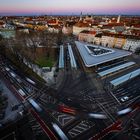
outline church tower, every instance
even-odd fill
[[[80,17],[80,21],[82,21],[83,17],[82,13],[81,11]]]

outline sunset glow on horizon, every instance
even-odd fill
[[[140,4],[139,0],[96,0],[23,0],[25,1],[17,0],[0,0],[1,4],[0,5],[0,13],[19,14],[31,14],[35,13],[42,14],[40,13],[47,14],[79,14],[81,11],[86,14],[86,13],[101,14],[130,14],[134,15],[135,14],[140,15]]]

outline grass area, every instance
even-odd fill
[[[46,81],[34,72],[31,68],[27,68],[27,66],[25,66],[26,68],[24,69],[26,69],[25,73],[28,75],[30,75],[36,79],[37,79],[42,82],[45,83]]]
[[[39,58],[34,62],[41,67],[52,67],[54,65],[55,61],[50,57],[41,57]]]

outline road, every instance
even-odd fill
[[[49,139],[59,139],[60,137],[58,133],[53,129],[52,122],[58,125],[64,134],[67,134],[68,139],[79,139],[84,140],[92,136],[96,137],[96,133],[100,138],[104,136],[105,132],[110,133],[114,129],[120,128],[120,121],[118,125],[118,117],[116,114],[119,105],[117,101],[111,96],[109,92],[106,91],[105,92],[99,79],[96,79],[97,76],[96,73],[89,73],[85,71],[82,64],[80,59],[74,46],[72,46],[75,58],[78,66],[76,70],[72,68],[70,62],[70,57],[67,52],[67,47],[65,47],[65,61],[64,78],[60,86],[56,90],[46,86],[45,84],[23,73],[22,70],[19,70],[12,65],[10,61],[1,61],[3,64],[1,70],[4,76],[3,78],[6,82],[9,88],[15,95],[19,101],[23,103],[28,111],[33,115],[35,119],[41,127]],[[32,98],[40,105],[43,110],[41,113],[37,111],[27,102],[28,98]],[[89,118],[88,113],[93,113],[97,114],[98,113],[106,115],[108,119],[102,120],[93,118]],[[25,93],[25,97],[18,93],[21,88]],[[35,84],[32,82],[27,81],[27,78],[33,80]],[[102,135],[98,135],[98,131],[99,132],[103,131]],[[7,67],[11,70],[6,70]],[[12,72],[13,74],[9,73]],[[15,74],[15,76],[12,75]]]
[[[102,91],[98,91],[96,84],[95,86],[95,81],[91,79],[96,78],[92,74],[85,72],[83,67],[81,63],[78,62],[80,62],[79,58],[75,57],[77,61],[78,66],[77,70],[71,68],[70,61],[69,57],[66,55],[65,58],[65,63],[66,61],[65,68],[65,75],[63,83],[58,90],[57,95],[57,97],[59,100],[67,105],[80,110],[84,112],[84,111],[89,112],[102,112],[108,115],[110,119],[107,121],[101,121],[99,122],[94,120],[94,126],[95,126],[100,130],[107,125],[111,124],[114,119],[107,109],[109,108],[108,101],[111,101],[112,99],[111,105],[115,105],[115,102],[109,94],[108,95],[104,95],[105,91],[104,93],[98,93]],[[103,94],[105,98],[105,99],[109,99],[104,101],[103,100]],[[106,103],[102,105],[100,102],[100,101]],[[64,53],[67,54],[67,48]],[[105,105],[107,108],[106,110],[105,106],[104,108]],[[74,54],[76,53],[74,50]],[[80,115],[82,116],[79,112]],[[99,125],[100,123],[100,127]]]
[[[50,116],[50,109],[53,113],[55,110],[55,108],[51,109],[49,107],[47,105],[46,110],[49,108],[49,111],[46,113],[46,111],[44,113],[44,111],[40,114],[41,113],[36,112],[36,110],[32,109],[32,111],[30,110],[31,106],[28,106],[30,105],[26,103],[26,100],[29,98],[33,98],[42,97],[39,95],[45,94],[43,93],[48,92],[48,88],[44,87],[41,91],[40,88],[38,90],[38,86],[36,86],[28,82],[24,77],[25,76],[20,76],[19,72],[17,75],[16,71],[18,70],[13,70],[13,66],[12,65],[12,69],[10,68],[9,68],[10,70],[8,71],[7,72],[5,68],[9,67],[9,65],[5,64],[2,67],[2,71],[5,76],[4,78],[6,82],[8,87],[9,87],[19,100],[25,104],[26,108],[28,108],[29,111],[35,118],[40,125],[43,130],[47,135],[48,137],[52,137],[57,138],[59,137],[53,129],[51,125],[49,124],[52,122],[56,122],[57,124],[57,121],[53,120],[52,119]],[[80,121],[84,120],[86,118],[81,119],[79,115],[77,115],[75,123],[73,122],[71,123],[69,129],[67,126],[62,130],[66,133],[68,132],[73,128],[71,128],[74,124],[74,126]],[[18,89],[22,89],[25,91],[26,88],[32,93],[26,92],[28,94],[24,97],[22,96],[18,93]],[[70,80],[65,80],[67,81],[66,85],[69,86],[71,82],[71,72],[68,70],[67,78],[66,79],[68,78]],[[74,135],[79,137],[79,134],[81,135],[86,134],[84,133],[88,130],[88,126],[87,129],[82,129],[85,131],[79,131],[81,132],[77,135],[77,134]],[[85,84],[83,83],[80,88],[81,90],[82,88],[82,92],[85,92]],[[9,73],[10,71],[16,75],[16,78],[11,76]],[[65,87],[61,89],[61,91],[63,90],[65,91],[69,89],[65,88]],[[66,116],[66,117],[62,118],[64,119],[67,117],[68,120],[70,118]],[[65,101],[64,103],[68,104],[67,103],[64,98],[63,102],[64,100]],[[47,100],[51,102],[52,99]],[[58,112],[58,108],[56,108],[57,113]],[[68,135],[69,138],[72,138],[70,137],[72,136]],[[71,103],[74,105],[75,107],[75,103]],[[76,127],[76,129],[79,129],[79,127]],[[43,104],[42,107],[45,109]],[[45,118],[50,118],[49,120]],[[76,90],[79,90],[79,86],[78,89]],[[81,77],[84,78],[84,77],[85,76]],[[80,82],[79,79],[78,82]],[[36,93],[40,92],[39,93],[39,94]],[[56,103],[59,104],[59,102]],[[82,128],[84,126],[83,124]],[[7,80],[10,79],[9,81]],[[79,109],[79,106],[77,106],[78,107]],[[86,89],[88,89],[87,87]],[[62,102],[62,100],[60,101]],[[78,103],[76,104],[78,105]],[[74,92],[74,89],[73,90]],[[46,117],[47,116],[49,117]]]
[[[4,80],[9,89],[12,91],[17,98],[21,104],[26,103],[26,98],[28,98],[27,96],[25,99],[25,97],[19,94],[18,90],[20,87],[20,89],[28,85],[28,88],[34,92],[36,88],[34,88],[34,86],[26,81],[26,85],[24,82],[25,80],[23,79],[22,81],[22,78],[10,69],[8,65],[7,67],[7,64],[3,61],[2,60],[4,58],[1,58],[1,63],[2,61],[1,65],[1,71],[3,75],[0,76],[4,79]],[[29,112],[33,115],[40,125],[45,133],[46,133],[49,139],[53,139],[55,140],[59,139],[57,137],[59,136],[55,136],[54,132],[51,131],[53,130],[50,130],[46,123],[44,123],[43,119],[42,121],[42,116],[44,115],[38,114],[38,112],[33,108],[31,111],[30,108],[33,106],[29,106],[29,103],[28,106],[27,105],[23,105],[27,107],[25,109],[28,109]],[[14,73],[13,77],[10,76],[9,73]],[[18,79],[20,79],[20,81],[15,81]],[[10,78],[10,81],[7,80]],[[10,83],[12,80],[12,84]],[[20,84],[17,83],[21,82],[20,83]],[[27,93],[29,94],[28,91]],[[26,95],[29,96],[31,95]],[[16,74],[16,78],[15,76]]]

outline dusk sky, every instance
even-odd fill
[[[140,0],[0,0],[0,13],[17,14],[61,14],[80,14],[81,10],[84,14],[88,13],[99,14],[136,14],[140,15]]]

